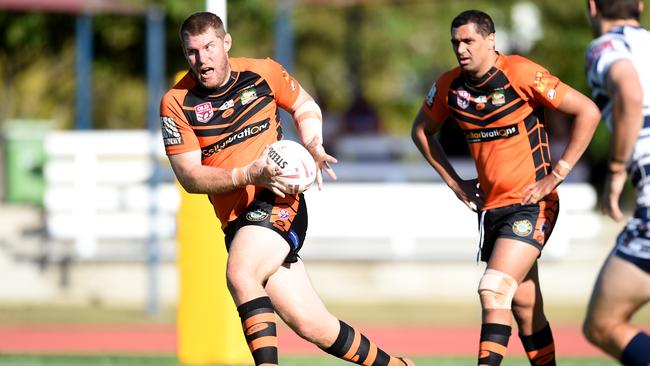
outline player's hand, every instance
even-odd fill
[[[332,156],[327,154],[323,146],[320,138],[316,137],[305,146],[312,156],[316,164],[316,172],[317,174],[316,179],[317,185],[319,190],[321,190],[323,185],[322,169],[324,169],[327,173],[333,180],[337,179],[336,175],[330,163],[337,163],[337,159]]]
[[[542,179],[525,187],[522,193],[523,199],[522,204],[526,205],[531,204],[535,204],[541,200],[555,189],[563,180],[552,174],[548,174]]]
[[[479,212],[483,208],[485,199],[484,195],[479,186],[478,179],[472,179],[468,180],[462,180],[451,186],[450,187],[454,192],[459,199],[470,209],[475,212]]]
[[[619,205],[620,197],[624,188],[627,177],[627,173],[625,169],[615,172],[610,172],[607,176],[605,182],[602,199],[602,206],[601,210],[603,214],[610,216],[615,221],[621,221],[624,217]]]
[[[288,190],[284,185],[275,179],[275,177],[279,176],[282,172],[281,168],[276,164],[272,162],[269,162],[267,158],[270,147],[266,146],[260,157],[241,169],[244,183],[264,187],[281,197],[284,197]]]

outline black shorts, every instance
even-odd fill
[[[295,195],[287,195],[283,198],[276,195],[272,192],[268,190],[264,190],[257,194],[252,203],[234,220],[228,223],[224,231],[226,248],[228,251],[237,231],[243,226],[252,225],[265,227],[276,232],[282,236],[289,245],[290,249],[284,263],[295,263],[299,257],[298,253],[302,246],[306,235],[308,220],[306,204],[303,194]]]
[[[556,222],[559,211],[559,200],[556,193],[551,193],[536,204],[528,205],[517,204],[493,209],[479,214],[479,226],[481,225],[480,220],[481,215],[484,214],[482,228],[478,227],[482,232],[482,242],[480,246],[480,260],[486,262],[490,259],[496,240],[501,237],[505,237],[521,241],[534,246],[541,251],[549,238]]]

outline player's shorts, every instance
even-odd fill
[[[308,224],[308,217],[305,199],[303,194],[295,195],[287,195],[283,198],[278,196],[269,190],[264,190],[257,194],[252,203],[239,215],[237,219],[229,222],[224,230],[225,236],[225,243],[228,251],[236,233],[242,226],[253,225],[265,227],[278,233],[288,243],[290,250],[285,260],[285,263],[296,263],[299,257],[298,253],[302,246],[305,238]]]
[[[487,262],[490,258],[497,239],[503,237],[514,239],[532,245],[541,251],[549,238],[555,225],[559,212],[559,201],[557,193],[553,192],[537,203],[530,205],[518,204],[492,209],[479,214],[479,228],[481,235],[478,254],[481,261]]]
[[[650,208],[644,207],[638,207],[635,211],[634,215],[626,225],[622,232],[618,236],[614,250],[615,255],[634,264],[646,272],[650,273]]]

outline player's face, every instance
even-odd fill
[[[460,67],[466,72],[475,77],[479,77],[486,73],[493,65],[496,55],[494,48],[494,33],[487,36],[482,35],[476,31],[476,27],[474,23],[469,23],[452,29],[451,40],[452,46]]]
[[[198,35],[193,35],[185,34],[183,43],[185,55],[191,69],[200,83],[205,87],[211,89],[224,85],[228,80],[230,72],[227,53],[231,45],[231,38],[228,33],[223,37],[219,37],[214,29],[209,29],[205,32]]]

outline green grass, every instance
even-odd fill
[[[172,356],[125,356],[75,355],[4,355],[0,354],[0,366],[150,366],[179,366],[177,359]],[[288,356],[280,358],[280,364],[284,366],[343,366],[352,364],[327,356],[312,357],[308,356]],[[448,358],[416,357],[412,359],[420,366],[462,366],[475,364],[476,360],[472,358]],[[577,359],[565,359],[558,362],[559,366],[618,366],[614,361],[602,358],[596,359]],[[501,366],[529,366],[528,360],[521,358],[506,358]],[[217,364],[215,366],[223,366]]]

